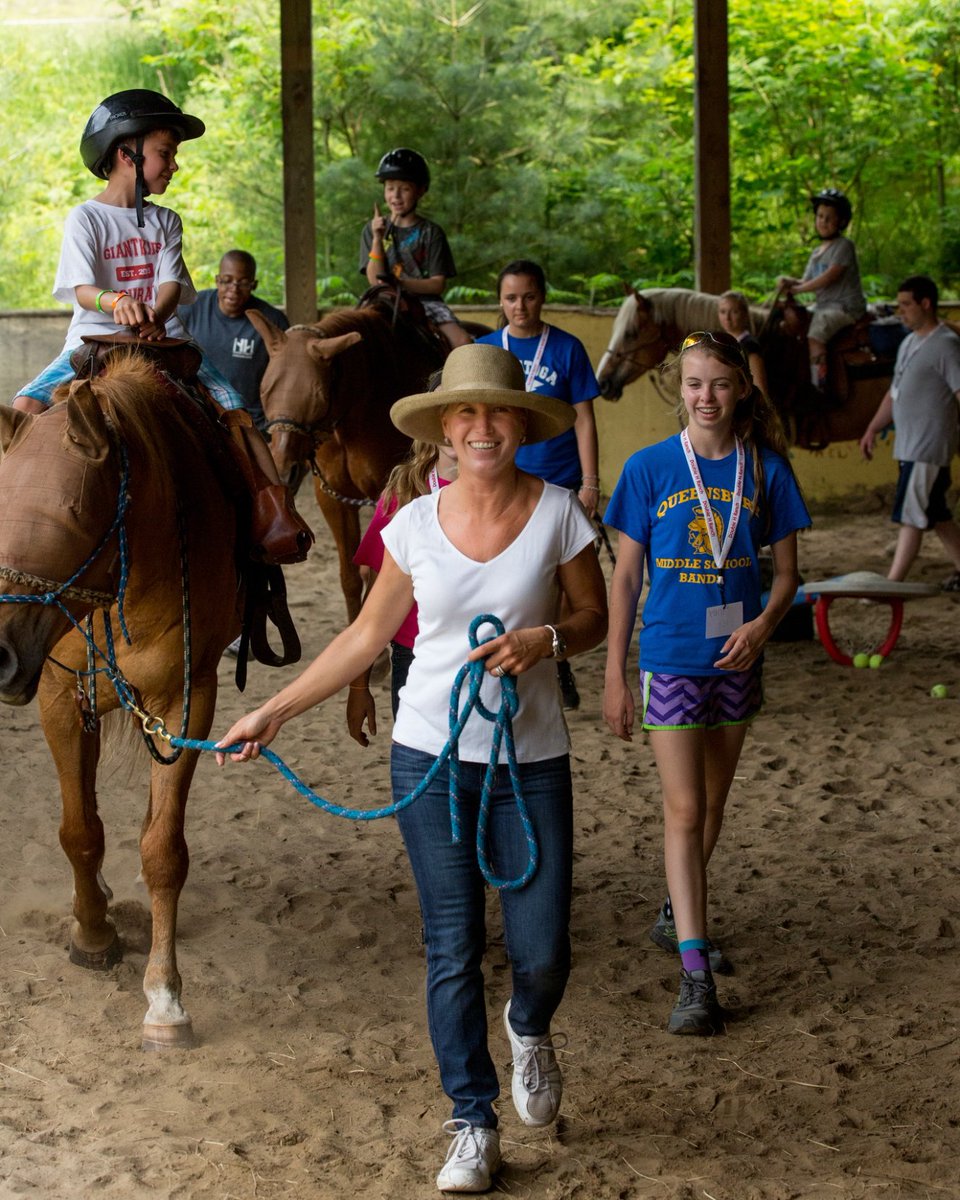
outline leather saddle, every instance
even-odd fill
[[[424,339],[434,351],[439,351],[444,360],[450,349],[446,340],[435,328],[428,318],[420,297],[404,289],[398,281],[387,275],[381,275],[377,284],[373,285],[362,294],[355,306],[359,309],[372,308],[381,311],[390,321],[391,327],[395,329],[399,321],[404,321],[409,329]]]
[[[288,608],[281,565],[305,560],[314,536],[293,505],[289,489],[279,481],[269,451],[246,410],[225,410],[215,402],[197,378],[203,353],[190,340],[171,338],[144,341],[126,334],[84,336],[82,345],[70,357],[78,378],[93,378],[119,356],[134,354],[150,361],[182,394],[187,403],[184,410],[210,445],[211,464],[241,517],[240,535],[247,550],[237,558],[245,596],[241,645],[236,674],[238,689],[245,689],[248,645],[259,662],[276,667],[299,661],[303,650]],[[275,626],[281,638],[282,653],[274,653],[267,638],[267,620]]]

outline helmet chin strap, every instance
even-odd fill
[[[135,166],[136,176],[136,200],[137,224],[139,228],[143,228],[145,223],[143,212],[143,206],[145,191],[145,183],[143,171],[144,158],[143,151],[144,138],[141,134],[136,140],[136,149],[132,150],[126,145],[120,145],[120,152]]]

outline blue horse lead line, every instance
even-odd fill
[[[482,786],[476,838],[478,862],[484,878],[494,888],[518,891],[534,877],[539,861],[539,848],[524,800],[516,761],[512,722],[519,705],[515,681],[509,674],[501,677],[501,706],[495,714],[480,701],[480,690],[485,671],[482,659],[462,665],[452,686],[449,709],[449,737],[435,763],[414,791],[392,805],[373,810],[356,810],[333,804],[316,794],[268,747],[260,751],[303,797],[326,812],[351,820],[369,820],[394,815],[422,795],[444,764],[449,761],[449,800],[452,844],[461,843],[458,740],[472,710],[494,724],[490,757]],[[42,594],[0,594],[0,603],[37,603],[58,608],[84,638],[93,657],[102,659],[107,665],[95,671],[106,675],[115,691],[122,708],[144,718],[135,705],[132,688],[117,667],[111,628],[107,621],[107,649],[104,653],[60,599],[98,556],[116,530],[119,539],[121,567],[118,595],[119,624],[126,643],[131,643],[124,616],[124,601],[129,569],[129,555],[124,521],[129,499],[129,470],[125,446],[120,442],[121,468],[116,515],[101,542],[67,581]],[[495,876],[486,848],[490,798],[504,736],[513,791],[528,847],[528,863],[523,873],[510,881]],[[173,736],[165,731],[163,721],[144,720],[144,730],[162,737],[174,748],[229,753],[241,749],[240,742],[224,749],[211,741]],[[471,650],[481,644],[476,634],[482,624],[493,625],[495,638],[506,632],[502,621],[489,613],[474,617],[468,630]],[[467,703],[458,711],[463,682],[470,676]]]
[[[501,677],[501,703],[498,713],[488,709],[479,698],[485,671],[483,660],[464,663],[458,672],[451,690],[448,718],[449,736],[440,754],[419,785],[405,797],[387,806],[370,810],[353,809],[332,803],[311,790],[280,757],[266,746],[260,752],[290,783],[299,794],[325,812],[350,820],[363,821],[396,815],[422,795],[445,764],[449,761],[449,803],[452,844],[458,844],[462,841],[459,805],[459,737],[471,712],[475,710],[494,725],[490,755],[482,786],[476,838],[478,864],[485,880],[493,887],[504,890],[520,890],[533,878],[539,864],[539,848],[523,795],[516,758],[512,722],[519,705],[515,678],[507,674]],[[486,849],[490,798],[496,775],[501,745],[505,738],[507,762],[519,817],[523,826],[528,848],[528,861],[524,873],[513,879],[502,879],[495,875]],[[223,747],[209,740],[190,739],[166,735],[172,747],[226,753],[240,752],[244,743]],[[468,628],[471,650],[481,644],[476,632],[481,625],[490,624],[495,629],[494,638],[506,632],[503,624],[495,615],[483,614],[475,617]],[[467,701],[460,710],[460,697],[464,682],[469,677]]]

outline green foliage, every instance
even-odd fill
[[[447,297],[460,302],[489,301],[499,266],[513,257],[532,257],[544,264],[552,299],[617,304],[626,280],[638,286],[693,285],[693,1],[616,0],[577,6],[562,0],[313,0],[313,44],[319,304],[346,304],[365,284],[358,267],[359,233],[381,191],[373,176],[380,154],[396,145],[412,145],[429,157],[434,183],[421,208],[447,230],[460,271]],[[770,294],[777,274],[800,271],[813,240],[809,193],[823,186],[844,187],[854,203],[853,235],[871,291],[888,297],[906,272],[927,270],[947,289],[960,283],[960,72],[960,4],[955,0],[729,0],[734,282],[757,299]],[[156,87],[204,119],[208,134],[183,148],[180,170],[165,200],[184,216],[186,256],[199,286],[211,285],[222,250],[237,245],[256,253],[263,296],[283,300],[282,142],[278,4],[265,0],[122,0],[125,16],[103,28],[71,25],[42,40],[31,27],[9,26],[0,53],[6,119],[0,134],[0,307],[47,306],[65,211],[97,189],[76,154],[83,122],[102,95],[130,86]]]

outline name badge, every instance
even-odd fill
[[[708,639],[728,636],[744,624],[743,602],[734,602],[730,604],[710,607],[706,608],[706,624],[705,635]]]

